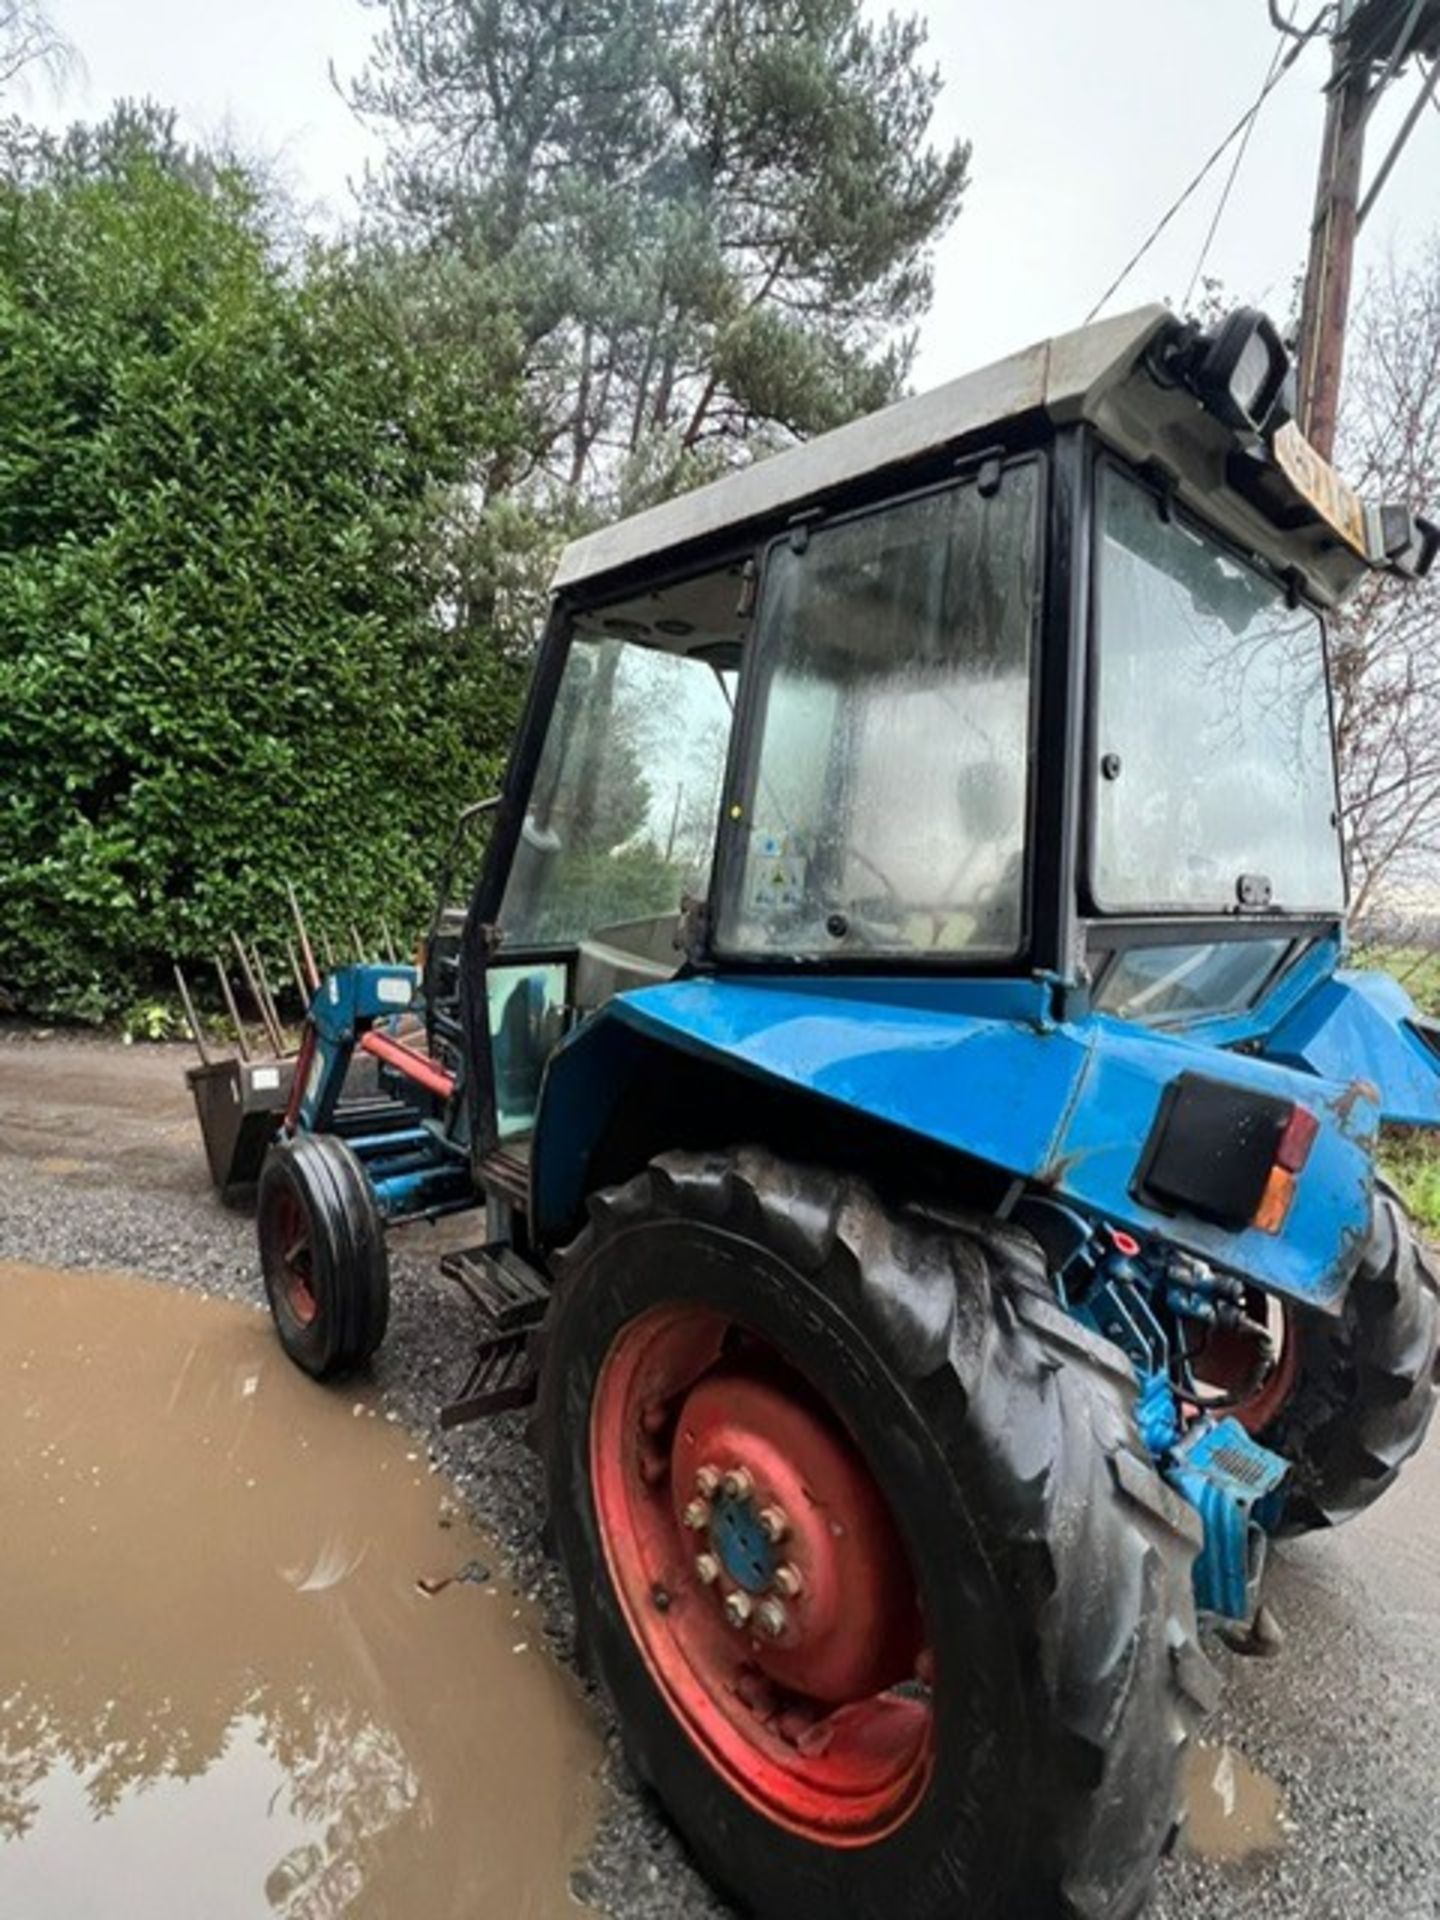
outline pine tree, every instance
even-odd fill
[[[866,20],[860,0],[382,0],[388,19],[370,64],[351,91],[355,107],[389,130],[390,153],[374,188],[381,216],[432,245],[505,273],[527,345],[527,387],[540,416],[548,474],[571,491],[621,483],[633,494],[670,490],[690,468],[738,458],[740,448],[825,429],[895,396],[909,367],[912,328],[930,300],[932,245],[956,214],[966,182],[969,147],[935,148],[928,136],[940,79],[923,65],[924,29],[915,19]]]

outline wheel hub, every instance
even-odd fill
[[[772,1588],[779,1561],[775,1550],[760,1523],[760,1517],[753,1498],[739,1498],[722,1493],[715,1501],[709,1513],[708,1533],[711,1546],[731,1582],[750,1594],[764,1594]]]
[[[787,1389],[743,1372],[710,1373],[687,1395],[677,1423],[671,1458],[673,1496],[681,1525],[691,1536],[705,1603],[721,1609],[729,1625],[752,1636],[756,1664],[773,1679],[819,1700],[838,1702],[877,1692],[910,1676],[919,1643],[913,1583],[888,1513],[868,1471],[823,1409]],[[719,1566],[719,1578],[705,1583],[697,1562],[707,1553]]]

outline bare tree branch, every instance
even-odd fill
[[[0,0],[0,95],[25,77],[39,72],[57,89],[79,69],[80,61],[76,50],[53,24],[41,0]]]
[[[1332,638],[1332,670],[1343,811],[1351,867],[1352,915],[1358,922],[1410,916],[1427,901],[1440,914],[1440,579],[1416,585],[1378,575],[1362,585],[1335,622]],[[1353,372],[1344,421],[1342,463],[1367,495],[1432,513],[1440,502],[1440,239],[1437,234],[1416,262],[1402,267],[1393,261],[1368,286],[1355,318]]]

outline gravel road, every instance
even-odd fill
[[[1154,1920],[1413,1920],[1440,1915],[1440,1692],[1435,1655],[1440,1608],[1440,1446],[1431,1446],[1378,1508],[1336,1535],[1282,1546],[1271,1579],[1271,1600],[1287,1637],[1278,1659],[1242,1659],[1216,1643],[1212,1650],[1228,1686],[1210,1741],[1222,1800],[1246,1762],[1280,1791],[1279,1844],[1237,1859],[1184,1855],[1165,1864],[1150,1912]],[[64,1266],[118,1268],[260,1304],[251,1219],[221,1206],[210,1189],[182,1073],[188,1056],[177,1047],[114,1044],[0,1027],[0,1257]],[[570,1661],[572,1624],[560,1581],[541,1555],[539,1478],[515,1417],[441,1436],[433,1415],[463,1364],[469,1326],[464,1306],[434,1273],[439,1251],[474,1234],[454,1222],[396,1235],[391,1328],[375,1369],[388,1408],[425,1440],[498,1548],[510,1577],[541,1603],[557,1658]],[[576,1873],[576,1892],[617,1920],[698,1920],[723,1913],[654,1809],[625,1777],[602,1703],[594,1705],[610,1753],[608,1809],[589,1860]]]

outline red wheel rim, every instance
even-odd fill
[[[732,1789],[765,1816],[791,1831],[832,1847],[866,1845],[897,1829],[923,1797],[934,1759],[933,1662],[925,1643],[917,1582],[885,1499],[848,1433],[798,1371],[763,1340],[708,1309],[676,1304],[651,1310],[624,1329],[606,1357],[595,1391],[590,1434],[592,1487],[604,1556],[630,1629],[651,1675],[688,1737]]]
[[[1280,1413],[1293,1391],[1299,1368],[1297,1328],[1291,1306],[1255,1291],[1247,1299],[1247,1311],[1255,1320],[1267,1320],[1276,1351],[1268,1366],[1257,1337],[1242,1329],[1212,1329],[1191,1363],[1197,1385],[1207,1390],[1202,1403],[1209,1411],[1230,1413],[1251,1434],[1259,1434]]]
[[[279,1266],[280,1289],[289,1311],[299,1324],[308,1327],[317,1317],[319,1306],[313,1287],[313,1259],[308,1215],[296,1195],[282,1186],[277,1192],[273,1203],[272,1228]]]

